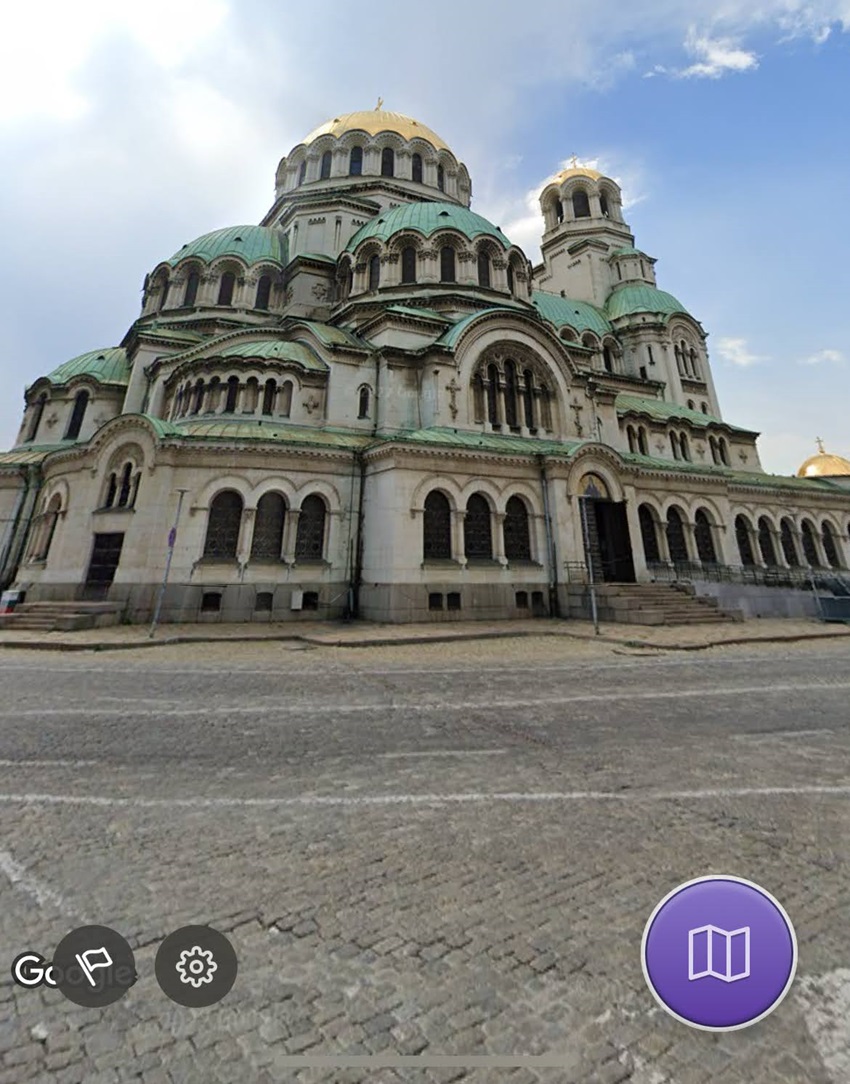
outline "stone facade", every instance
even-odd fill
[[[0,457],[2,583],[27,591],[27,600],[102,598],[124,603],[128,620],[149,621],[161,589],[163,621],[291,620],[348,614],[389,621],[514,618],[566,610],[569,582],[685,577],[723,582],[724,599],[739,581],[803,583],[809,567],[840,571],[850,563],[850,492],[838,479],[770,477],[761,469],[754,432],[726,424],[715,393],[702,325],[657,284],[653,259],[635,247],[615,181],[578,166],[560,173],[541,193],[543,263],[535,268],[496,226],[470,211],[471,185],[467,171],[435,134],[405,117],[378,111],[330,121],[281,160],[274,204],[260,224],[215,231],[184,247],[146,276],[142,312],[119,346],[72,359],[29,387],[17,446]]]

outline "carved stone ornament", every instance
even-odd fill
[[[318,300],[324,299],[327,295],[328,291],[326,286],[321,283],[316,283],[312,288],[312,295]]]
[[[303,405],[308,414],[312,414],[320,405],[320,401],[316,396],[311,394],[303,403]]]
[[[45,423],[47,427],[52,429],[57,423],[59,419],[57,413],[53,413],[48,416]]]

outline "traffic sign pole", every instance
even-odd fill
[[[163,600],[169,576],[177,535],[177,530],[184,497],[188,490],[184,489],[178,489],[178,503],[174,523],[168,534],[168,549],[163,579],[159,591],[156,605],[149,633],[149,638],[153,638],[158,624]]]

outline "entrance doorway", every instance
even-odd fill
[[[594,559],[594,578],[607,582],[626,583],[635,582],[635,574],[625,502],[596,500],[587,502],[588,525],[591,542],[591,553]],[[594,547],[594,534],[596,542]]]
[[[92,600],[105,599],[112,583],[120,560],[124,537],[124,532],[115,532],[111,533],[98,533],[94,535],[92,551],[83,591],[84,598]]]

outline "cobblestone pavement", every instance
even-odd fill
[[[845,1084],[850,1078],[850,642],[726,647],[674,656],[591,641],[527,637],[514,640],[364,649],[223,643],[102,654],[7,651],[0,658],[0,924],[6,963],[0,976],[0,1084],[45,1081],[67,1084],[356,1081],[687,1084],[706,1082]],[[720,1034],[688,1030],[658,1007],[644,984],[638,955],[643,927],[655,904],[678,883],[714,871],[756,880],[776,895],[795,922],[800,950],[799,977],[779,1009],[752,1029]],[[119,1003],[102,1010],[79,1008],[53,989],[24,990],[10,981],[10,960],[25,948],[51,955],[67,931],[90,921],[123,932],[135,950],[140,980]],[[166,999],[152,974],[156,948],[169,931],[204,922],[229,934],[241,963],[236,985],[224,1001],[207,1009],[185,1009]]]

